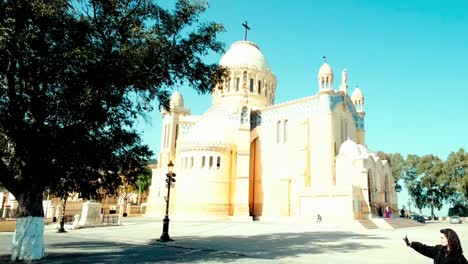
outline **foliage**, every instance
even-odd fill
[[[448,214],[450,216],[456,215],[459,216],[468,216],[468,205],[465,200],[465,202],[458,203],[454,205],[449,209]]]
[[[421,181],[421,175],[418,174],[418,164],[420,158],[416,155],[408,155],[403,168],[404,172],[404,181],[406,186],[408,190],[409,195],[412,197],[414,202],[416,206],[420,211],[427,206],[427,200],[423,192],[423,187]]]
[[[0,182],[18,198],[21,216],[43,216],[42,205],[36,201],[46,188],[59,195],[73,191],[79,192],[83,197],[93,197],[100,189],[112,194],[122,182],[121,174],[131,178],[146,165],[151,153],[141,142],[139,134],[132,128],[135,118],[151,108],[151,101],[157,98],[161,106],[169,107],[170,88],[185,82],[201,93],[210,92],[224,72],[215,65],[203,63],[203,57],[211,51],[221,52],[224,45],[216,40],[217,34],[223,30],[222,26],[213,22],[199,23],[198,19],[207,6],[200,1],[178,0],[173,10],[166,10],[152,2],[131,0],[113,1],[103,0],[51,1],[31,0],[27,1],[0,1],[0,100]]]
[[[150,168],[146,168],[145,172],[139,175],[137,179],[135,184],[138,189],[142,192],[146,192],[148,191],[151,184],[152,176],[152,171]]]
[[[452,211],[464,212],[464,208],[468,205],[466,202],[468,181],[468,156],[462,148],[456,152],[452,152],[449,156],[446,161],[443,161],[435,155],[426,155],[421,157],[411,154],[405,159],[398,153],[393,154],[379,153],[380,157],[391,160],[392,172],[394,178],[403,180],[406,187],[417,208],[421,210],[426,207],[430,207],[433,215],[434,208],[441,209],[445,201],[453,205]]]
[[[444,165],[446,165],[444,169],[446,172],[441,180],[445,181],[450,183],[450,187],[456,192],[460,194],[466,202],[468,199],[468,153],[466,153],[462,147],[457,152],[453,152],[448,156],[447,160]]]

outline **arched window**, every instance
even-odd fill
[[[277,121],[277,132],[276,130],[277,134],[276,132],[277,136],[277,143],[278,145],[281,141],[281,121]]]
[[[250,87],[250,92],[253,93],[254,89],[254,80],[252,79],[250,79],[250,83],[249,87],[250,85],[249,89]]]
[[[261,82],[259,79],[258,84],[258,94],[261,94]]]
[[[288,120],[284,120],[283,129],[283,140],[285,144],[287,141],[287,128]]]
[[[205,156],[202,157],[201,168],[203,168],[205,167]]]
[[[236,80],[236,91],[239,91],[240,85],[240,77],[237,77]]]
[[[210,169],[213,165],[213,156],[210,156],[209,161],[209,167]]]
[[[190,162],[191,160],[190,165],[191,163],[190,168],[193,168],[194,164],[194,157],[192,156],[191,155]]]
[[[221,158],[219,155],[217,158],[217,166],[216,164],[217,168],[218,169],[219,169],[221,165]]]

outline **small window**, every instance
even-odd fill
[[[284,133],[283,138],[285,144],[287,141],[287,128],[288,120],[285,120],[283,126],[283,135]]]
[[[254,80],[252,79],[250,79],[250,92],[252,92],[253,94],[254,88]]]
[[[209,167],[211,168],[213,165],[213,156],[210,156],[209,161]]]
[[[190,164],[191,164],[190,168],[193,168],[194,164],[194,157],[193,156],[189,159],[191,160]]]
[[[240,79],[238,76],[236,79],[236,91],[239,91],[240,85]]]
[[[277,143],[279,144],[281,141],[281,136],[280,134],[281,130],[280,132],[281,127],[279,126],[281,126],[281,122],[279,121],[277,121]]]
[[[258,84],[258,94],[261,94],[261,82],[259,79]]]
[[[202,159],[201,167],[202,169],[205,165],[205,156],[203,156]]]
[[[217,168],[218,169],[219,169],[221,165],[221,158],[219,155],[217,158],[217,166],[216,164]]]

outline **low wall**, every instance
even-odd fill
[[[1,220],[0,223],[0,232],[14,232],[16,229],[16,220]],[[52,223],[52,219],[44,219],[44,224],[47,225]]]
[[[16,220],[7,220],[3,221],[0,221],[0,232],[14,232],[16,228]]]

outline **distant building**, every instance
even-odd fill
[[[319,213],[325,222],[327,218],[356,219],[367,219],[386,204],[398,211],[396,194],[389,164],[365,147],[364,108],[364,95],[357,86],[350,98],[348,94],[347,71],[343,70],[340,85],[336,91],[333,85],[335,76],[329,64],[325,62],[318,71],[318,88],[315,92],[311,90],[311,96],[279,104],[274,104],[277,80],[263,54],[255,43],[248,41],[240,41],[233,44],[219,63],[229,69],[229,75],[212,93],[212,104],[202,116],[195,116],[186,108],[181,94],[176,91],[171,98],[171,111],[163,111],[161,146],[157,167],[153,169],[153,176],[147,215],[163,215],[165,207],[167,165],[170,159],[174,163],[177,182],[171,192],[171,216],[250,216],[255,219],[297,216],[315,219]]]

